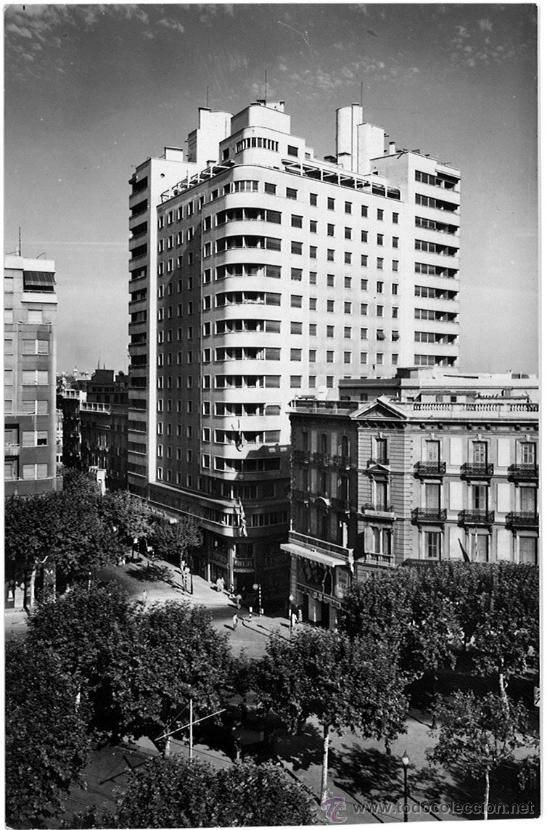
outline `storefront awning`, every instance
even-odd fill
[[[281,549],[294,555],[331,567],[342,566],[346,566],[347,562],[343,559],[331,555],[327,553],[309,549],[292,543],[289,543],[281,545]]]

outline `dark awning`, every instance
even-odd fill
[[[31,271],[24,271],[24,291],[54,292],[55,288],[55,275],[53,272]]]

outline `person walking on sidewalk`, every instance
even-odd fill
[[[234,632],[237,628],[238,622],[238,616],[236,612],[233,616],[232,621],[233,628]]]

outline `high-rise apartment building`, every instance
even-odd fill
[[[4,476],[6,496],[27,496],[43,494],[55,490],[61,480],[56,477],[56,423],[55,323],[57,304],[55,288],[55,263],[50,260],[24,258],[18,255],[5,256],[4,280],[4,402],[5,424],[4,455]]]
[[[284,104],[259,101],[233,116],[201,109],[199,128],[189,135],[187,161],[181,150],[167,149],[162,159],[150,159],[138,167],[130,182],[130,293],[129,488],[167,509],[197,516],[205,534],[202,559],[194,564],[211,577],[223,575],[230,585],[260,580],[266,597],[287,591],[281,580],[279,546],[288,530],[288,402],[299,395],[337,396],[338,381],[344,377],[382,377],[408,365],[456,366],[458,355],[459,232],[460,176],[456,169],[415,151],[397,151],[381,128],[364,122],[362,108],[356,105],[337,110],[336,155],[318,160],[302,138],[293,135]]]

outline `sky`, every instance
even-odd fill
[[[419,149],[462,170],[461,368],[467,371],[538,371],[539,266],[538,261],[537,7],[533,4],[344,4],[285,4],[42,5],[30,4],[4,7],[5,98],[4,103],[4,251],[14,252],[21,225],[24,256],[43,255],[56,261],[59,306],[57,332],[58,369],[127,368],[128,238],[128,180],[135,165],[171,146],[185,147],[186,136],[196,125],[197,107],[206,105],[235,113],[263,94],[266,73],[270,100],[285,100],[294,134],[304,137],[319,158],[334,152],[335,108],[360,100],[362,82],[365,120],[383,127],[400,148]]]

